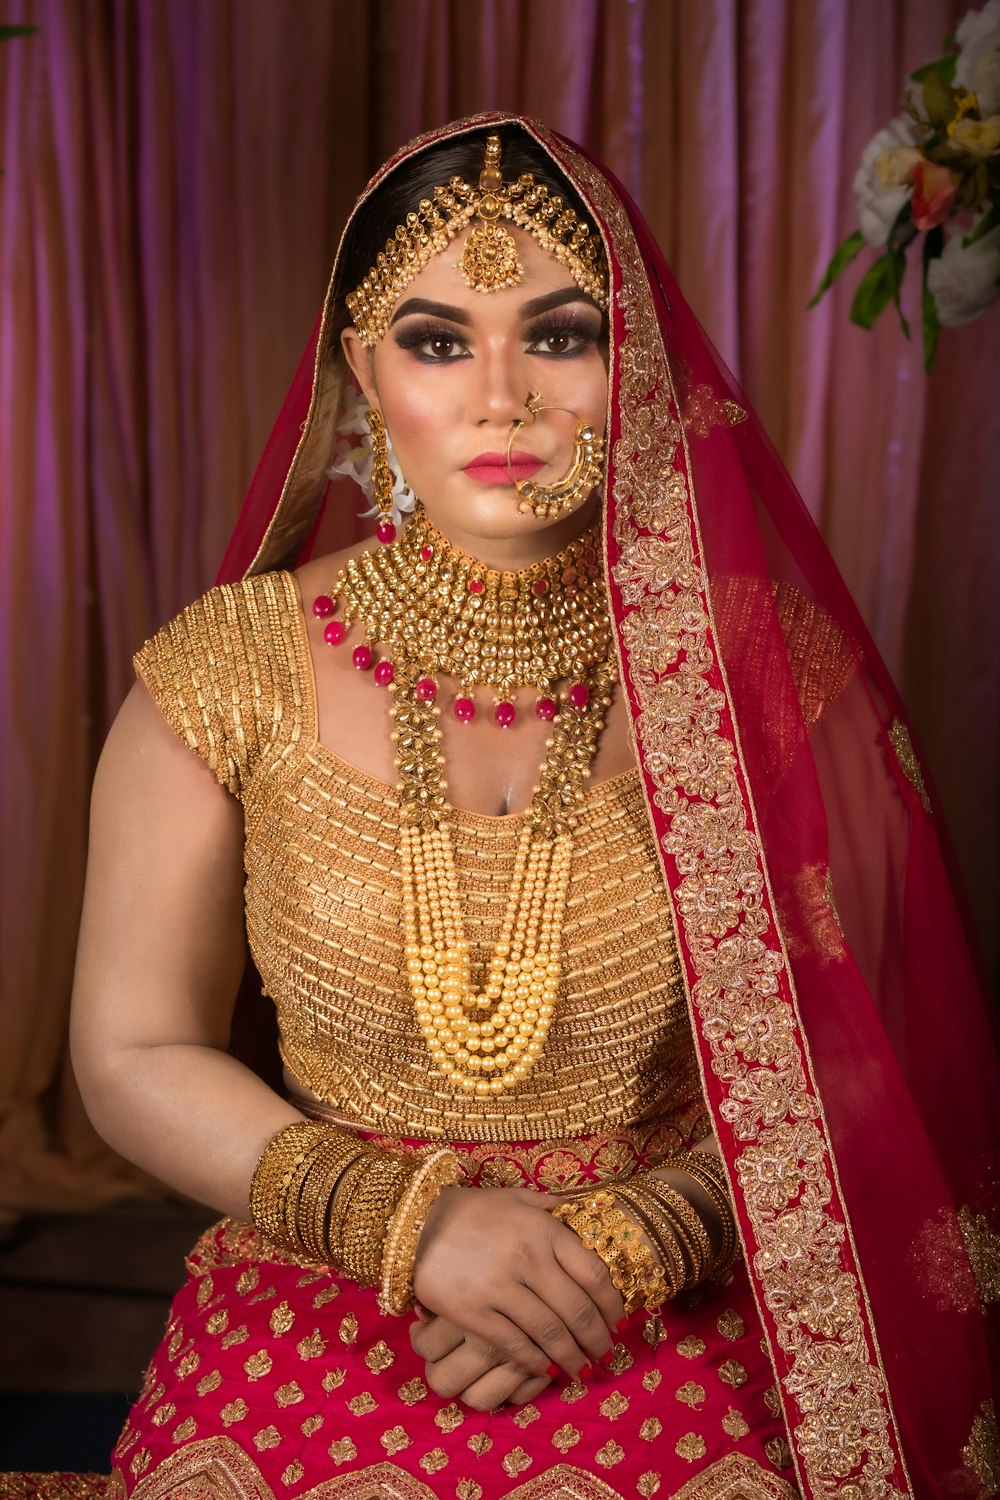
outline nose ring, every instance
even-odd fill
[[[574,450],[570,467],[562,478],[549,484],[537,484],[530,480],[515,482],[515,489],[519,497],[518,511],[522,514],[533,513],[538,519],[550,519],[572,510],[577,501],[585,497],[599,480],[605,453],[605,443],[591,424],[581,421],[572,409],[553,404],[543,404],[541,393],[529,390],[525,405],[533,421],[539,412],[547,410],[562,410],[577,418],[574,440]],[[512,470],[511,455],[514,438],[521,427],[526,425],[525,419],[516,419],[512,424],[506,455],[507,467]]]

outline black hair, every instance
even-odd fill
[[[338,273],[338,327],[349,323],[342,297],[360,284],[409,212],[415,211],[422,200],[432,197],[434,186],[444,186],[456,175],[470,183],[477,183],[482,166],[487,135],[501,135],[501,170],[505,180],[511,181],[528,172],[583,219],[591,222],[585,205],[540,145],[518,125],[509,124],[482,128],[423,150],[389,174],[356,213],[344,241]]]

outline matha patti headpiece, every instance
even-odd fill
[[[483,169],[476,187],[454,176],[445,187],[439,186],[400,224],[360,286],[346,297],[346,305],[364,347],[372,348],[383,338],[396,301],[422,268],[476,219],[463,250],[460,269],[468,285],[484,294],[519,283],[523,274],[513,237],[500,221],[505,219],[533,235],[540,245],[565,265],[576,282],[603,311],[607,306],[607,281],[600,238],[561,198],[527,172],[513,182],[504,182],[500,168],[501,138],[493,134],[487,138]]]

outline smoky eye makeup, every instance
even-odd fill
[[[457,328],[446,323],[410,315],[392,330],[392,338],[398,348],[416,353],[431,362],[458,357],[466,352],[464,336]]]

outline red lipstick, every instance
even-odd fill
[[[511,486],[523,480],[528,479],[544,466],[545,461],[530,453],[516,449],[511,452],[509,464],[506,453],[484,452],[464,466],[463,472],[477,484],[488,485]]]

